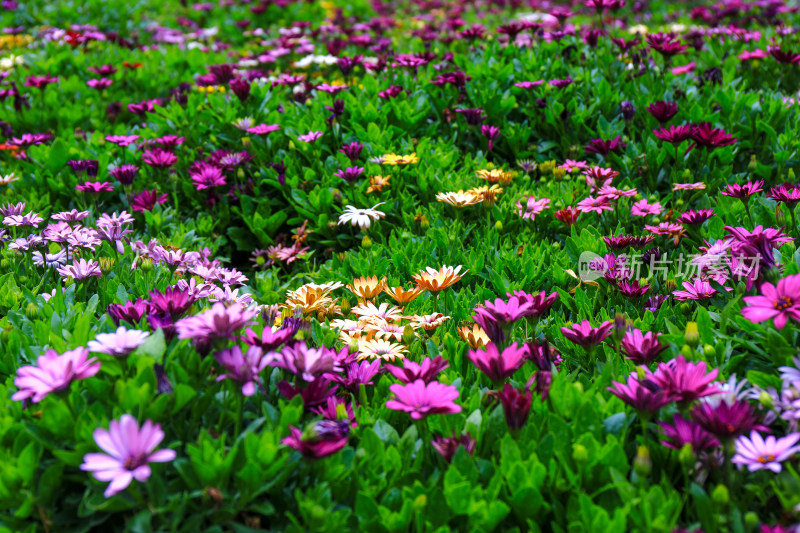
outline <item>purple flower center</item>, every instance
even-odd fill
[[[144,456],[129,456],[124,462],[124,466],[127,470],[132,471],[136,469],[146,463]]]
[[[787,296],[783,296],[778,299],[774,304],[774,308],[777,310],[784,310],[791,307],[793,304],[793,300]]]

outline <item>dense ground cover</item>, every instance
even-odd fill
[[[593,0],[585,2],[338,2],[234,1],[28,2],[3,0],[0,57],[0,531],[429,531],[794,531],[800,512],[800,357],[800,255],[797,250],[800,47],[797,9],[779,0],[700,2]]]

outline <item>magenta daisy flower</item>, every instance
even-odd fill
[[[600,214],[605,210],[613,211],[613,206],[609,204],[609,200],[607,196],[602,196],[595,198],[590,196],[577,203],[577,210],[584,213],[593,212]]]
[[[565,338],[576,344],[583,346],[592,346],[600,343],[611,334],[613,327],[613,322],[609,321],[605,321],[597,327],[592,327],[588,320],[584,320],[580,323],[573,324],[572,327],[562,327],[561,331]]]
[[[418,420],[432,414],[447,414],[461,412],[462,408],[453,402],[459,395],[459,391],[455,386],[443,384],[435,380],[427,384],[421,378],[412,383],[403,385],[399,384],[390,385],[390,391],[395,394],[395,398],[386,402],[386,407],[393,410],[409,412],[412,419]]]
[[[635,202],[631,208],[631,213],[633,216],[644,217],[650,215],[659,215],[664,210],[659,202],[655,202],[654,204],[648,204],[647,199],[643,199]]]
[[[783,329],[789,319],[800,322],[800,274],[789,276],[778,281],[777,287],[768,282],[764,282],[760,287],[761,295],[744,297],[747,306],[742,309],[742,314],[747,320],[756,323],[772,319],[776,328]]]

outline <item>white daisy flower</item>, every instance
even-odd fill
[[[381,202],[371,208],[365,209],[358,209],[350,205],[346,206],[344,211],[337,221],[339,225],[350,222],[353,226],[358,226],[364,229],[369,228],[372,222],[384,217],[386,214],[375,209],[386,202]]]

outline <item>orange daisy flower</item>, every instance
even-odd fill
[[[414,281],[419,287],[432,292],[438,292],[446,289],[458,282],[469,270],[467,270],[460,274],[461,265],[454,268],[446,265],[437,270],[427,267],[425,271],[421,271],[413,276]]]
[[[472,349],[478,349],[488,345],[490,339],[484,330],[477,324],[473,324],[471,328],[468,326],[459,327],[458,332],[459,336],[468,343]]]
[[[376,297],[386,286],[387,277],[384,277],[379,280],[376,275],[371,277],[362,277],[354,279],[352,285],[348,283],[347,287],[352,293],[361,299],[367,300]]]
[[[393,288],[385,287],[382,291],[395,300],[395,302],[401,306],[403,306],[414,300],[423,290],[423,288],[416,286],[410,290],[405,290],[402,286],[392,287]]]
[[[382,192],[383,188],[390,186],[390,176],[385,176],[378,175],[374,176],[370,176],[369,181],[369,186],[367,190],[368,194],[375,192]]]

